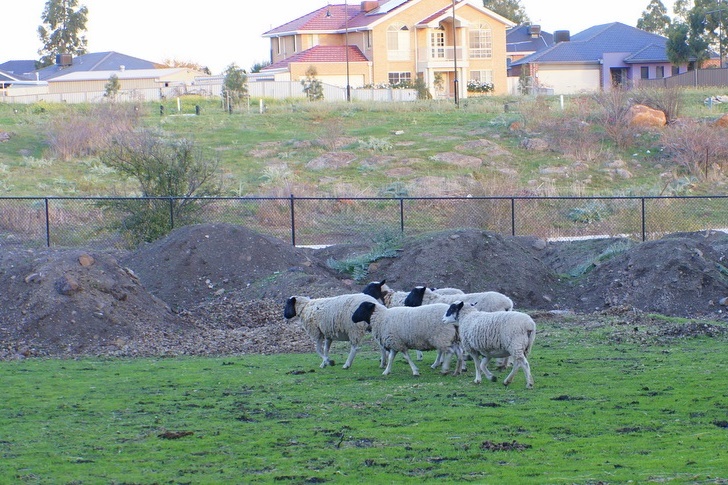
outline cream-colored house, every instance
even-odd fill
[[[271,65],[261,71],[263,77],[278,81],[297,81],[305,79],[307,70],[313,66],[316,71],[316,78],[327,83],[354,88],[372,85],[395,85],[402,82],[414,82],[420,76],[434,96],[454,96],[456,78],[460,97],[467,97],[467,81],[493,84],[496,95],[507,93],[506,30],[516,24],[483,7],[481,0],[379,0],[348,4],[328,5],[264,33],[271,43]]]

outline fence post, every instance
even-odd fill
[[[294,200],[294,195],[290,193],[290,202],[291,224],[291,234],[292,244],[295,248],[296,245],[295,230],[295,223]]]
[[[45,210],[46,235],[46,241],[47,247],[50,247],[50,231],[49,210],[49,202],[48,197],[44,198]]]
[[[170,230],[174,230],[174,205],[173,198],[171,195],[169,198],[170,224]]]
[[[646,227],[645,206],[645,197],[641,198],[641,211],[642,233],[642,241],[643,243],[646,239]]]
[[[515,198],[511,198],[511,235],[515,237]]]
[[[403,198],[400,198],[400,228],[402,235],[404,232],[404,213],[403,202]]]

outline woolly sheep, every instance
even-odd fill
[[[447,324],[456,324],[459,328],[460,340],[463,350],[471,355],[475,363],[476,372],[475,383],[481,383],[481,370],[488,380],[495,382],[496,378],[487,368],[488,361],[494,357],[513,357],[513,369],[503,382],[506,386],[510,384],[518,369],[523,369],[526,379],[526,388],[532,388],[534,384],[527,357],[532,348],[535,337],[536,327],[534,322],[530,316],[524,313],[515,311],[483,312],[477,310],[475,306],[465,304],[461,300],[451,305],[443,316],[442,321]]]
[[[506,311],[511,311],[513,308],[513,301],[507,296],[501,293],[493,291],[459,294],[453,294],[445,295],[434,292],[426,287],[424,291],[416,292],[413,290],[410,294],[412,297],[409,301],[412,306],[416,306],[434,303],[443,303],[450,304],[461,301],[467,304],[475,304],[477,310],[485,312]],[[420,293],[422,297],[420,301],[419,297]]]
[[[402,352],[411,369],[414,376],[419,376],[419,370],[412,360],[409,355],[409,349],[426,350],[437,350],[445,356],[442,366],[442,373],[448,373],[450,360],[454,353],[457,357],[457,363],[454,374],[458,374],[461,368],[462,352],[458,343],[458,332],[454,325],[442,323],[442,315],[449,307],[445,304],[438,304],[419,307],[401,307],[389,308],[378,303],[362,302],[352,316],[352,321],[364,321],[370,324],[372,335],[379,343],[382,350],[382,359],[379,367],[384,367],[385,354],[388,358],[386,367],[382,375],[387,375],[391,372],[392,364],[397,352]]]
[[[440,295],[461,295],[466,293],[462,290],[457,288],[446,287],[444,288],[430,288],[431,291]]]
[[[369,331],[369,324],[361,320],[352,320],[352,315],[362,302],[376,303],[377,299],[362,293],[355,293],[333,297],[312,299],[304,296],[292,296],[287,300],[284,311],[284,316],[288,321],[297,317],[306,332],[315,343],[316,352],[323,360],[320,367],[324,368],[328,365],[335,365],[334,361],[329,359],[328,355],[332,341],[349,341],[352,346],[343,368],[348,369],[352,364],[357,351],[361,343]]]

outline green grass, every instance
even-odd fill
[[[0,363],[4,397],[0,415],[0,483],[420,483],[425,482],[464,483],[726,483],[728,479],[728,386],[725,337],[676,339],[666,343],[643,344],[637,339],[618,340],[609,336],[626,331],[617,325],[585,330],[583,326],[542,322],[531,359],[536,389],[526,390],[522,373],[508,389],[497,383],[473,384],[472,361],[466,376],[442,376],[427,367],[435,355],[427,352],[417,379],[400,356],[391,375],[382,377],[377,352],[365,348],[349,371],[341,369],[346,345],[334,344],[338,366],[321,370],[315,353],[267,356],[257,355],[211,358],[32,360]],[[520,445],[516,450],[494,451],[492,445]]]

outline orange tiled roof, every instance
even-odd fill
[[[326,46],[318,45],[306,50],[266,67],[261,71],[279,69],[287,67],[291,63],[319,63],[346,62],[347,58],[347,46]],[[357,46],[351,45],[348,48],[348,62],[364,62],[369,61]]]

